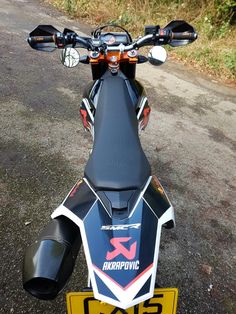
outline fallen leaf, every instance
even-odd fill
[[[206,274],[210,275],[212,271],[212,267],[206,264],[202,264],[201,267],[202,272],[206,273]]]

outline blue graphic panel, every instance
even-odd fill
[[[92,262],[92,264],[115,283],[124,289],[128,287],[151,267],[153,263],[158,221],[155,215],[143,200],[141,199],[132,216],[132,217],[123,220],[117,219],[112,219],[99,201],[95,204],[86,217],[84,221],[85,229]],[[98,289],[101,294],[109,296],[101,284],[99,280],[97,280]],[[150,286],[150,280],[149,285],[145,285],[143,294],[148,293]]]

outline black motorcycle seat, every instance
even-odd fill
[[[150,175],[151,172],[149,163],[142,149],[138,133],[138,123],[135,110],[132,104],[130,96],[124,78],[120,76],[115,76],[107,75],[104,78],[98,100],[94,124],[94,143],[92,152],[85,168],[85,176],[96,190],[113,190],[136,189],[142,187]]]

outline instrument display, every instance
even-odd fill
[[[117,46],[121,44],[121,43],[125,45],[129,44],[129,39],[126,33],[114,32],[111,32],[107,33],[102,33],[100,37],[101,40],[108,45],[112,45]]]

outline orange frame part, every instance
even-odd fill
[[[123,53],[114,51],[116,52],[108,52],[105,56],[104,54],[100,54],[97,58],[92,58],[90,55],[90,61],[91,65],[100,64],[98,63],[103,62],[108,63],[108,65],[111,65],[118,64],[121,62],[128,62],[132,64],[134,64],[138,62],[138,58],[137,55],[133,57],[129,57],[128,54],[128,52],[123,52]]]

